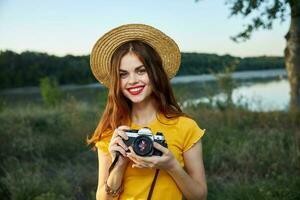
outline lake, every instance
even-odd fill
[[[264,111],[285,110],[288,108],[290,87],[286,77],[286,71],[282,69],[278,70],[271,70],[249,71],[232,73],[231,77],[235,80],[236,84],[232,92],[232,99],[234,104],[241,106],[247,107],[247,109],[254,111]],[[182,107],[186,107],[199,104],[200,103],[209,103],[213,105],[217,102],[221,102],[225,100],[225,96],[221,89],[218,86],[216,79],[213,75],[197,75],[195,76],[182,76],[176,77],[171,80],[177,100]],[[65,94],[73,96],[78,100],[93,102],[103,99],[103,95],[106,95],[107,90],[96,82],[95,84],[81,85],[65,85],[61,87]],[[27,87],[23,88],[18,88],[0,91],[0,98],[8,104],[20,104],[32,102],[41,103],[41,99],[38,87]]]
[[[239,84],[241,85],[237,87],[233,90],[232,97],[233,103],[236,105],[242,106],[252,111],[266,111],[287,110],[290,98],[289,94],[290,90],[290,87],[287,79],[281,79],[277,80],[270,80],[261,82],[257,80],[252,82],[243,82]],[[215,106],[217,101],[225,102],[225,95],[222,93],[218,93],[209,98],[207,97],[200,97],[186,100],[182,103],[183,107],[186,107],[199,104],[200,103],[211,103]]]

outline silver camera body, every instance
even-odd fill
[[[167,148],[167,144],[165,141],[164,135],[160,132],[157,132],[155,136],[149,128],[145,127],[138,130],[135,129],[125,130],[124,131],[128,137],[128,141],[123,139],[124,143],[128,146],[132,146],[133,149],[136,154],[140,156],[154,156],[152,155],[161,156],[162,152],[154,148],[153,143],[153,142],[157,142],[158,143],[166,148]]]

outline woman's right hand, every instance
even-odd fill
[[[130,160],[128,159],[126,155],[126,150],[127,152],[128,148],[125,144],[123,140],[127,140],[128,138],[124,131],[126,129],[131,129],[127,126],[120,126],[116,129],[115,129],[110,142],[109,145],[109,151],[111,155],[112,159],[112,161],[114,160],[117,154],[118,151],[120,154],[117,164],[117,165],[124,166],[122,165],[127,165]]]

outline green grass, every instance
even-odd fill
[[[79,101],[74,98],[68,98],[57,107],[46,107],[41,104],[26,104],[15,107],[11,106],[2,106],[0,111],[0,200],[36,200],[95,199],[95,193],[97,182],[97,172],[98,168],[96,152],[92,151],[85,143],[86,136],[92,133],[99,119],[104,105],[103,101],[105,95],[101,94],[98,103],[83,101]],[[273,112],[263,113],[251,112],[241,109],[234,108],[223,110],[213,109],[203,105],[184,110],[197,121],[200,127],[207,130],[203,140],[204,160],[209,191],[207,199],[300,199],[300,113]]]

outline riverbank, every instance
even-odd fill
[[[233,79],[240,80],[256,79],[279,78],[283,78],[287,76],[286,70],[284,69],[272,69],[268,70],[250,71],[234,72],[231,74]],[[171,81],[171,84],[179,84],[195,82],[203,83],[204,82],[213,81],[217,80],[215,76],[210,74],[205,74],[201,75],[192,75],[178,76],[174,77]],[[22,87],[20,88],[15,88],[0,90],[0,95],[8,95],[29,94],[37,94],[40,92],[39,87]],[[77,85],[75,84],[64,85],[60,86],[60,89],[64,91],[71,91],[83,89],[98,88],[104,88],[102,84],[96,83],[92,84]]]

